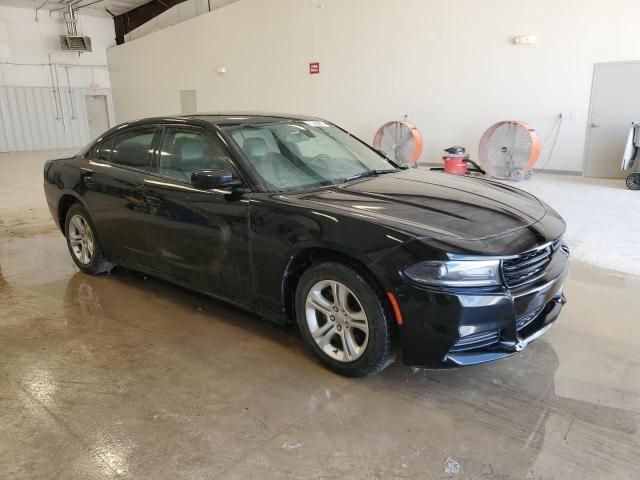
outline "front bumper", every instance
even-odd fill
[[[404,319],[400,332],[403,362],[409,365],[431,368],[445,368],[470,365],[501,359],[521,351],[527,344],[543,335],[557,318],[566,300],[562,291],[568,271],[568,255],[563,249],[557,249],[543,276],[526,286],[512,290],[503,287],[492,291],[473,289],[443,291],[407,284],[398,290],[398,300]]]

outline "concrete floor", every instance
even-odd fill
[[[92,277],[76,272],[61,235],[50,220],[41,192],[41,163],[46,154],[0,155],[0,477],[15,479],[69,479],[138,478],[161,479],[379,478],[428,479],[633,479],[640,473],[640,325],[637,314],[640,278],[574,261],[566,289],[569,302],[554,329],[519,355],[493,364],[451,371],[426,371],[395,364],[376,376],[358,380],[341,378],[322,368],[304,348],[295,330],[277,328],[237,309],[168,284],[121,269],[108,276]]]
[[[640,192],[628,190],[624,180],[585,178],[586,177],[537,174],[531,180],[511,185],[524,189],[545,200],[563,216],[567,223],[565,239],[571,247],[573,258],[594,265],[640,276]]]

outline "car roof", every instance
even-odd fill
[[[80,153],[83,156],[95,144],[123,129],[130,128],[143,127],[160,123],[174,123],[190,125],[198,125],[203,126],[207,124],[222,126],[248,124],[255,124],[289,120],[298,121],[322,120],[316,117],[293,114],[267,113],[265,112],[208,112],[201,113],[152,117],[121,123],[111,128],[82,149]]]
[[[275,121],[290,120],[304,121],[307,120],[318,120],[317,117],[292,114],[269,113],[259,112],[233,112],[229,113],[202,113],[180,116],[183,118],[195,118],[211,122],[212,123],[221,125],[228,124],[251,123],[262,123]]]
[[[317,117],[289,114],[246,112],[235,112],[213,113],[203,113],[145,118],[138,120],[123,123],[111,129],[108,133],[128,127],[144,126],[149,124],[160,123],[190,123],[189,121],[196,123],[208,123],[221,126],[228,125],[250,124],[267,123],[277,121],[284,121],[289,120],[300,121],[319,120]]]

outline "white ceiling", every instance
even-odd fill
[[[110,16],[105,9],[107,9],[115,15],[121,14],[146,3],[151,0],[101,0],[96,3],[92,3],[97,0],[48,0],[45,4],[45,0],[0,0],[0,6],[10,6],[28,8],[34,11],[40,7],[39,15],[44,14],[48,14],[47,11],[53,11],[71,3],[77,8],[90,3],[94,4],[79,9],[79,15]]]

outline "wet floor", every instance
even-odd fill
[[[107,276],[93,277],[76,272],[63,240],[37,198],[12,212],[0,211],[0,383],[0,477],[14,479],[93,479],[110,478],[193,479],[350,478],[359,479],[631,479],[640,478],[640,317],[638,313],[640,279],[574,263],[566,288],[569,303],[550,332],[517,356],[492,364],[450,371],[426,371],[395,364],[376,376],[357,380],[342,378],[326,370],[304,349],[296,330],[278,328],[236,308],[122,268]]]

